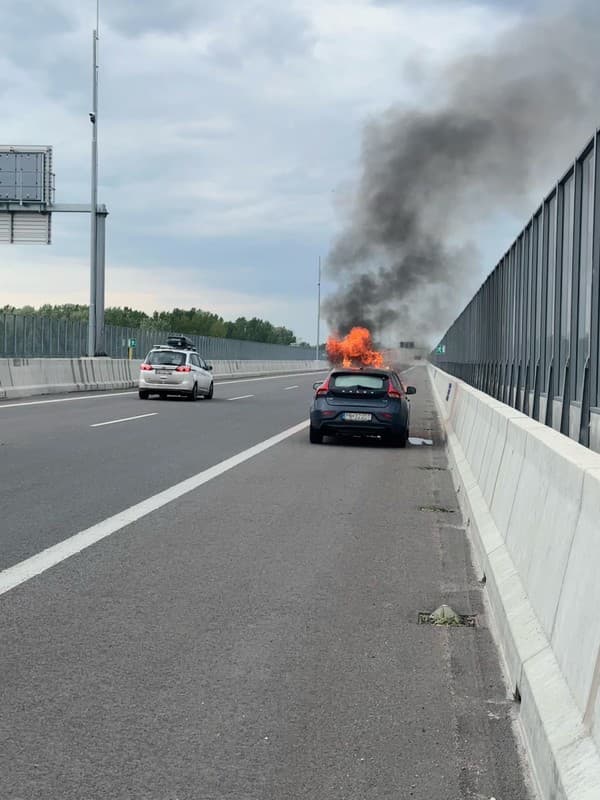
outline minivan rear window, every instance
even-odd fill
[[[335,375],[331,384],[333,388],[339,388],[339,389],[359,386],[367,389],[378,390],[382,390],[387,388],[388,375],[380,375],[353,373]]]
[[[155,365],[181,366],[186,364],[186,353],[166,350],[158,350],[156,351],[151,351],[148,355],[145,363]]]

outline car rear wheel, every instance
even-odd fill
[[[211,382],[209,390],[205,397],[204,398],[209,400],[213,398],[214,390],[214,382]]]
[[[323,440],[323,436],[322,432],[316,429],[311,425],[309,431],[309,438],[311,443],[321,444]]]
[[[143,400],[144,400],[148,399],[149,395],[149,392],[146,390],[139,390],[139,398]]]
[[[408,429],[406,429],[399,434],[393,434],[390,439],[392,446],[397,447],[404,449],[407,445],[409,434]]]
[[[193,402],[197,400],[198,393],[197,392],[197,385],[195,382],[192,391],[189,393],[188,398],[191,402]]]

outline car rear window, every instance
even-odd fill
[[[186,363],[187,354],[175,351],[165,350],[158,351],[151,351],[146,358],[146,364],[158,365],[181,366]]]
[[[352,373],[346,374],[338,374],[334,376],[331,383],[332,387],[341,389],[359,386],[367,389],[380,390],[387,388],[388,375],[375,375]]]

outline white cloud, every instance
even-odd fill
[[[170,2],[168,12],[163,3],[134,0],[102,0],[100,112],[101,200],[109,206],[108,281],[109,301],[148,308],[148,303],[186,305],[187,287],[169,277],[189,268],[191,242],[200,264],[210,264],[210,284],[202,295],[203,306],[280,319],[285,304],[280,283],[271,290],[260,270],[275,268],[272,242],[284,239],[303,251],[281,264],[283,273],[291,259],[315,263],[318,252],[325,253],[336,225],[332,192],[354,173],[364,119],[397,102],[435,102],[438,86],[429,73],[452,56],[490,41],[512,18],[511,13],[489,6],[418,2],[382,5],[366,0],[264,0],[260,2]],[[95,4],[56,0],[23,0],[2,13],[12,21],[0,34],[2,82],[3,138],[11,143],[54,144],[58,202],[85,202],[89,195],[90,46]],[[0,250],[1,302],[24,303],[59,302],[87,297],[88,228],[81,222],[59,222],[51,251]],[[311,337],[312,324],[300,321],[311,306],[313,287],[309,282],[296,302],[307,309],[297,313],[298,334]],[[239,254],[247,240],[253,251],[245,272]],[[140,275],[150,276],[164,294],[150,293]],[[157,237],[171,258],[156,257]],[[223,238],[222,257],[215,253],[215,239]],[[230,287],[231,269],[239,276],[239,286]],[[234,239],[240,246],[235,256],[227,251]],[[252,288],[257,282],[267,288],[257,294]],[[264,259],[255,257],[263,245]]]

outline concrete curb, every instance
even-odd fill
[[[0,359],[0,399],[15,399],[46,395],[94,391],[114,391],[137,388],[137,373],[142,361],[82,358],[78,359]],[[243,378],[263,377],[291,374],[295,372],[320,372],[329,369],[327,362],[305,361],[216,361],[214,375],[218,382]]]
[[[532,481],[543,485],[543,479],[536,475],[528,479],[526,453],[532,456],[531,443],[548,436],[543,426],[429,365],[435,401],[446,428],[450,468],[478,567],[486,578],[486,588],[496,628],[496,634],[511,684],[521,697],[520,722],[541,797],[545,800],[598,800],[600,796],[600,757],[592,733],[590,720],[585,720],[565,677],[564,664],[558,663],[556,636],[549,637],[535,611],[521,576],[525,568],[529,585],[536,588],[530,572],[536,568],[544,572],[549,563],[538,563],[545,553],[536,552],[523,555],[519,570],[507,545],[507,538],[519,534],[517,522],[525,515],[524,498]],[[595,473],[585,451],[580,456],[582,478]],[[516,553],[527,544],[528,537],[523,534],[510,548]],[[552,506],[553,499],[544,494],[540,501],[542,507],[549,502],[553,514],[558,515],[562,509]],[[454,394],[451,408],[442,394],[447,384],[451,387],[446,396]],[[573,615],[586,613],[583,602],[580,608],[571,608]],[[573,535],[582,527],[573,521]],[[535,538],[530,535],[530,546],[536,546]],[[576,516],[580,518],[581,498]],[[557,449],[556,458],[565,458]],[[565,592],[561,581],[558,592]]]

